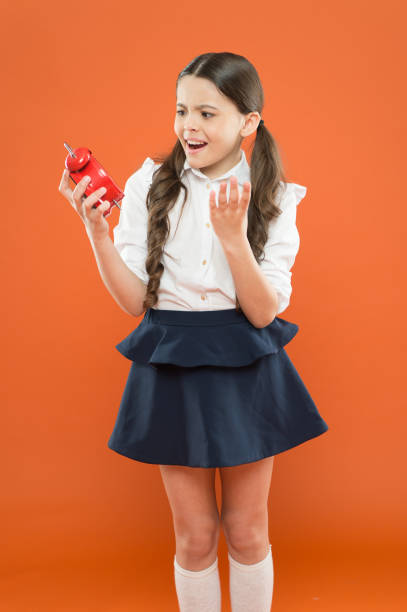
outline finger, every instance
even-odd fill
[[[87,215],[90,213],[93,206],[101,197],[108,190],[104,187],[95,190],[95,191],[83,200],[82,205]],[[97,205],[96,209],[100,207],[98,206]]]
[[[91,210],[95,210],[99,212],[101,211],[103,212],[110,206],[110,202],[107,200],[101,200],[101,198],[99,198],[98,202],[100,203],[98,204],[96,203],[92,205]]]
[[[110,209],[110,201],[107,200],[102,203],[104,204],[100,206],[101,210],[101,214],[103,215],[106,211]]]
[[[69,176],[69,171],[65,168],[63,171],[61,179],[59,186],[59,190],[61,191],[68,186],[69,182],[68,178]]]
[[[219,204],[219,208],[222,209],[226,208],[227,204],[227,183],[223,181],[220,185],[219,192],[219,198],[218,196]]]
[[[209,196],[209,200],[210,210],[214,210],[217,208],[216,201],[216,192],[213,190],[211,190]]]
[[[237,209],[239,204],[239,197],[238,180],[236,176],[232,176],[230,180],[230,197],[229,204],[232,209]]]
[[[94,204],[91,208],[90,210],[91,212],[95,211],[94,216],[94,218],[96,218],[96,214],[100,216],[99,217],[103,216],[104,212],[109,208],[110,204],[111,203],[107,200],[104,201],[100,199],[98,200],[99,204],[98,205]]]
[[[88,185],[90,181],[90,177],[86,176],[84,176],[77,184],[73,191],[73,195],[72,196],[76,204],[79,205],[81,204],[81,199],[85,192]]]
[[[239,204],[245,211],[248,207],[250,202],[251,194],[251,183],[247,181],[243,185],[243,191]]]
[[[88,212],[98,209],[102,205],[103,201],[101,198],[107,191],[105,187],[101,187],[95,191],[89,196],[83,199],[83,205]]]
[[[69,180],[69,170],[65,169],[64,169],[58,189],[62,195],[67,198],[71,203],[72,201],[72,190],[70,189]]]

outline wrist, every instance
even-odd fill
[[[107,233],[102,236],[95,236],[89,233],[88,229],[86,227],[87,234],[90,241],[92,245],[96,248],[102,248],[110,239],[110,237],[108,233]]]
[[[247,236],[239,235],[231,240],[225,241],[221,244],[226,254],[236,254],[242,251],[242,249],[249,248],[251,251],[250,243]]]

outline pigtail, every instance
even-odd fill
[[[247,236],[254,255],[258,264],[264,257],[264,246],[268,237],[268,229],[271,219],[278,216],[281,212],[276,203],[280,182],[286,180],[281,159],[276,141],[264,122],[258,125],[250,163],[251,198],[248,210],[248,225]],[[237,311],[241,310],[237,294],[235,301]]]

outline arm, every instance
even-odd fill
[[[300,245],[300,238],[296,223],[297,207],[307,193],[307,187],[294,183],[287,183],[279,203],[282,213],[270,222],[267,241],[264,248],[264,258],[259,264],[263,273],[276,290],[279,298],[279,305],[277,311],[277,316],[289,306],[292,290],[292,270]]]
[[[142,306],[145,296],[149,277],[145,268],[145,261],[147,254],[147,218],[146,197],[155,165],[151,158],[146,158],[142,166],[126,181],[118,224],[113,229],[113,242],[108,235],[99,243],[91,242],[97,265],[102,279],[106,287],[119,306],[127,313],[133,316],[140,316],[144,311]]]
[[[264,259],[258,264],[252,252],[247,236],[236,230],[222,245],[229,264],[234,281],[237,297],[246,316],[255,327],[264,327],[274,320],[275,316],[281,313],[289,304],[292,289],[291,284],[291,269],[294,263],[299,247],[299,235],[296,225],[296,207],[306,194],[307,188],[294,183],[288,183],[280,202],[281,214],[270,222],[268,233],[268,238],[264,247]]]
[[[234,244],[230,244],[224,247],[224,251],[230,267],[234,282],[237,296],[241,307],[245,315],[254,326],[258,328],[264,327],[273,321],[278,308],[278,296],[276,291],[261,270],[254,256],[247,237],[240,237]]]
[[[102,281],[116,302],[126,313],[136,317],[141,315],[144,311],[142,305],[146,292],[146,286],[138,276],[130,270],[121,257],[110,237],[106,236],[101,242],[90,241]]]

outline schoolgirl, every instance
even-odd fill
[[[274,570],[268,531],[267,504],[274,456],[329,430],[284,348],[299,330],[297,325],[278,316],[288,307],[292,290],[291,271],[299,246],[295,209],[306,193],[306,186],[286,182],[277,145],[261,116],[264,102],[261,82],[254,66],[244,56],[225,52],[201,54],[188,64],[177,77],[175,131],[178,140],[169,155],[154,159],[149,157],[126,182],[118,225],[113,229],[114,245],[108,236],[103,212],[108,204],[91,208],[101,194],[94,192],[82,205],[80,182],[72,194],[77,210],[81,210],[104,283],[118,304],[134,317],[145,313],[141,323],[115,347],[132,362],[108,448],[134,460],[159,465],[172,512],[176,543],[174,559],[175,586],[181,612],[221,612],[221,597],[217,550],[221,525],[228,545],[230,595],[233,612],[269,612],[273,598]],[[222,508],[219,516],[214,487],[216,467],[220,472],[222,487]],[[244,139],[255,135],[250,165],[241,146]]]

